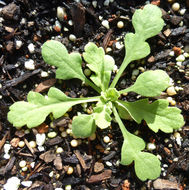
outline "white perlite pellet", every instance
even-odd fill
[[[49,76],[48,72],[44,71],[41,72],[41,77],[43,77],[44,78]]]
[[[75,42],[76,40],[76,36],[72,34],[69,35],[69,40]]]
[[[20,49],[23,43],[21,40],[16,40],[15,45],[16,43],[16,49]]]
[[[2,84],[0,82],[0,88],[2,88]]]
[[[38,146],[42,146],[45,142],[46,137],[45,133],[39,134],[40,133],[36,134],[36,143]]]
[[[92,1],[92,4],[95,9],[97,6],[97,1]]]
[[[35,47],[33,43],[31,43],[28,45],[28,49],[31,54],[33,54],[35,51]]]
[[[110,1],[109,0],[105,0],[104,2],[104,6],[109,6]]]
[[[147,146],[147,150],[155,150],[156,149],[156,145],[153,143],[148,143]]]
[[[185,61],[185,56],[181,54],[182,55],[179,55],[176,59],[176,61],[181,62]]]
[[[19,178],[15,177],[12,177],[8,179],[6,184],[3,186],[4,190],[17,190],[19,188],[20,182],[21,180]]]
[[[35,68],[34,61],[31,59],[29,59],[29,60],[25,62],[25,68],[29,70],[34,70]]]
[[[101,24],[103,24],[101,25],[108,29],[110,28],[109,25],[109,24],[108,20],[103,20]]]
[[[20,183],[22,184],[22,185],[26,187],[30,187],[32,185],[32,181],[24,181]]]

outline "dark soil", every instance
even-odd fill
[[[108,189],[124,190],[135,189],[189,189],[189,92],[189,59],[186,59],[179,67],[175,58],[183,51],[189,52],[189,10],[189,0],[180,0],[180,10],[185,9],[184,15],[172,10],[172,3],[165,0],[150,1],[136,0],[118,0],[108,4],[110,6],[104,6],[104,0],[99,0],[95,9],[90,0],[81,0],[79,4],[71,0],[60,1],[56,0],[8,0],[0,2],[0,95],[0,140],[0,188],[4,185],[10,177],[15,176],[24,181],[32,181],[31,188],[20,185],[19,189],[43,190],[60,188],[65,189],[65,185],[71,185],[73,189],[93,190]],[[125,53],[124,47],[119,49],[115,46],[117,41],[123,41],[125,33],[133,31],[131,18],[135,10],[149,3],[158,4],[162,11],[166,25],[159,35],[150,39],[151,54],[143,60],[132,63],[126,70],[118,84],[118,89],[122,89],[132,84],[132,70],[142,67],[146,70],[164,69],[174,81],[174,86],[181,89],[172,97],[176,102],[176,106],[181,109],[186,123],[179,132],[181,144],[175,134],[154,133],[147,128],[145,123],[138,125],[131,121],[126,121],[125,126],[132,132],[138,131],[146,143],[155,143],[156,147],[152,152],[161,158],[162,168],[161,175],[158,180],[141,182],[135,175],[133,165],[127,166],[120,165],[116,162],[120,159],[120,149],[123,141],[121,133],[114,122],[109,129],[97,131],[97,138],[93,141],[86,139],[82,140],[80,145],[74,148],[69,145],[73,136],[61,137],[60,125],[66,130],[71,122],[72,117],[83,108],[78,106],[74,107],[61,121],[54,121],[55,129],[50,126],[51,118],[47,119],[44,125],[39,128],[30,130],[28,134],[25,127],[23,130],[16,130],[7,120],[7,114],[10,105],[19,100],[26,100],[27,93],[31,90],[45,93],[53,84],[72,97],[89,96],[95,92],[88,87],[84,86],[77,80],[63,81],[55,80],[55,69],[44,63],[41,54],[41,45],[47,40],[52,38],[61,41],[67,48],[69,52],[76,51],[82,52],[87,42],[92,41],[105,48],[111,47],[112,51],[108,53],[114,58],[118,68],[122,63]],[[37,147],[32,149],[28,142],[35,141],[35,134],[43,132],[47,135],[51,131],[57,131],[57,136],[51,139],[47,138],[44,146],[44,151],[39,151]],[[57,10],[59,6],[64,7],[67,14],[62,20],[57,19]],[[34,61],[35,69],[29,70],[24,67],[25,62],[30,59]],[[10,159],[5,159],[4,144],[12,144],[9,151]],[[101,26],[100,16],[109,21],[110,29]],[[22,171],[19,165],[20,160],[25,160],[27,164],[27,171]],[[136,94],[128,94],[127,100],[132,101],[137,99]],[[34,53],[28,52],[28,46],[32,42],[35,47]],[[77,38],[74,43],[69,40],[69,34],[74,34]],[[111,140],[108,144],[104,143],[103,137],[108,135]],[[120,20],[124,22],[124,28],[117,28],[117,24]],[[70,176],[67,172],[69,166],[73,167],[74,171]],[[62,147],[64,151],[60,154],[56,154],[57,147]],[[19,141],[24,141],[26,145],[22,149],[18,145]],[[41,71],[48,72],[48,77],[42,77]],[[170,51],[175,51],[175,56],[169,56]],[[22,42],[22,46],[18,48],[18,41]],[[69,25],[69,20],[73,20],[73,25]],[[34,167],[29,166],[34,161]],[[167,98],[167,93],[162,98]]]

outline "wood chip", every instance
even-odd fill
[[[39,84],[35,90],[33,91],[38,92],[43,92],[47,90],[55,84],[56,80],[57,79],[49,79],[47,80],[46,80]]]
[[[171,30],[169,28],[167,29],[162,33],[167,37],[171,34]]]
[[[24,137],[25,135],[24,131],[21,129],[22,130],[17,130],[15,133],[15,135],[19,137],[20,138]]]
[[[20,141],[20,139],[18,138],[13,138],[10,142],[11,146],[16,148],[16,146],[17,148]]]
[[[153,184],[154,188],[157,189],[163,189],[176,190],[180,190],[179,185],[178,183],[163,179],[158,179],[154,181]]]
[[[96,183],[107,179],[111,178],[112,172],[112,170],[106,170],[100,174],[96,175],[92,175],[87,181],[87,183]]]
[[[54,151],[50,150],[40,155],[39,158],[43,160],[47,163],[49,163],[55,160],[56,156],[54,153]]]
[[[24,141],[26,145],[32,154],[34,155],[34,150],[33,149],[25,138],[24,137]]]
[[[87,169],[87,166],[82,156],[79,151],[80,150],[77,150],[74,152],[78,159],[84,171],[88,170]]]
[[[40,132],[40,134],[48,132],[49,126],[44,123],[43,123],[36,128],[39,134]]]
[[[6,139],[9,133],[9,131],[7,131],[6,134],[5,134],[0,142],[0,151],[4,145],[6,141]]]
[[[52,139],[48,139],[45,143],[46,146],[52,146],[57,145],[63,142],[63,138],[62,138],[59,136],[56,137]]]
[[[94,172],[97,173],[101,172],[104,168],[104,165],[102,163],[98,162],[97,161],[94,165]]]
[[[63,166],[62,164],[62,160],[60,156],[57,156],[54,160],[54,166],[55,166],[57,170],[62,170]]]

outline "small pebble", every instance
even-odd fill
[[[22,148],[25,146],[25,142],[24,141],[20,141],[18,144],[19,147]]]
[[[176,62],[176,64],[179,68],[180,67],[182,66],[182,62]]]
[[[176,61],[181,62],[185,61],[185,56],[181,54],[182,55],[179,55],[176,59]]]
[[[186,11],[186,9],[182,8],[184,9],[180,9],[179,13],[181,14],[179,15],[184,15]]]
[[[49,76],[48,72],[44,71],[41,72],[41,77],[43,77],[44,78]]]
[[[61,135],[64,139],[67,135],[67,132],[63,131],[61,134]]]
[[[70,30],[66,27],[65,27],[62,29],[66,32],[68,32]]]
[[[68,128],[66,131],[67,134],[71,135],[72,133],[72,129]]]
[[[173,106],[177,105],[176,104],[176,101],[174,100],[173,100],[169,103]]]
[[[101,24],[103,25],[101,26],[103,26],[107,29],[109,29],[110,28],[108,20],[103,20]]]
[[[2,84],[0,82],[0,88],[2,88]]]
[[[56,153],[59,154],[63,152],[63,148],[62,147],[58,147],[56,150]]]
[[[36,146],[36,142],[34,141],[30,141],[29,144],[31,148],[35,148]]]
[[[52,170],[49,174],[49,177],[53,178],[52,177],[54,176],[54,172]]]
[[[65,190],[71,190],[72,189],[71,185],[66,185],[65,188]]]
[[[134,76],[137,76],[139,74],[139,70],[138,69],[134,69],[132,72],[133,77]]]
[[[147,146],[147,150],[151,150],[149,151],[154,150],[156,149],[156,145],[153,143],[148,143]]]
[[[106,49],[106,53],[112,52],[112,48],[108,47]]]
[[[105,143],[109,143],[110,141],[110,140],[109,136],[104,136],[103,140]]]
[[[50,138],[54,138],[58,135],[57,134],[54,130],[53,132],[50,132],[46,135]]]
[[[19,162],[19,166],[22,168],[26,166],[26,162],[27,161],[23,160]]]
[[[85,70],[84,68],[84,73],[86,76],[90,76],[91,74],[91,70],[87,68]]]
[[[35,162],[31,162],[30,165],[33,169],[35,166]]]
[[[73,26],[73,21],[71,20],[69,20],[68,23],[70,26]]]
[[[23,167],[22,170],[23,172],[24,170],[24,172],[28,170],[28,168],[27,167]]]
[[[77,41],[76,40],[76,36],[72,34],[69,35],[69,40],[73,42]]]
[[[106,161],[106,165],[110,167],[112,166],[112,163],[108,161]]]
[[[174,87],[172,86],[170,87],[168,87],[166,91],[169,96],[172,96],[177,94]]]
[[[34,70],[35,68],[34,61],[31,59],[29,59],[29,60],[25,62],[25,68],[29,70]]]
[[[170,51],[169,56],[173,56],[172,57],[175,55],[174,51]]]
[[[72,147],[77,147],[78,145],[78,141],[75,139],[73,139],[70,143]]]
[[[4,153],[7,153],[7,155],[9,151],[11,147],[11,145],[10,144],[5,144],[4,147]]]
[[[177,157],[173,159],[174,162],[178,162],[179,159]]]
[[[66,16],[67,16],[64,8],[62,7],[57,7],[57,18],[61,21],[63,21]]]
[[[97,6],[97,1],[92,1],[92,4],[95,9]]]
[[[63,190],[63,188],[55,188],[55,190]]]
[[[39,134],[40,133],[36,134],[36,144],[39,146],[41,146],[45,143],[46,137],[45,133]]]
[[[38,146],[38,150],[41,152],[45,150],[46,149],[42,146]]]
[[[68,175],[71,175],[72,174],[74,170],[73,167],[69,166],[67,172]]]
[[[22,184],[22,185],[26,187],[30,187],[32,185],[32,181],[24,181],[20,183]]]
[[[21,40],[16,40],[15,44],[16,42],[16,49],[20,49],[23,43]]]
[[[118,21],[117,23],[117,27],[121,29],[122,28],[124,27],[124,22],[122,21]]]
[[[118,41],[118,42],[115,43],[116,48],[118,49],[122,49],[124,46],[124,44]]]
[[[185,58],[189,58],[189,53],[186,52],[183,54]]]
[[[104,2],[104,6],[109,6],[110,1],[109,0],[105,0]]]
[[[96,133],[94,133],[88,138],[92,141],[96,139]]]
[[[172,4],[172,7],[173,11],[179,11],[180,7],[180,4],[176,2]]]
[[[31,54],[33,54],[35,51],[35,47],[33,43],[31,43],[28,45],[28,49]]]

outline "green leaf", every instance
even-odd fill
[[[141,59],[145,57],[150,54],[150,47],[148,43],[142,40],[142,39],[141,35],[137,34],[130,33],[126,34],[124,42],[125,42],[126,54],[128,60],[126,61],[130,62],[132,61]]]
[[[55,119],[60,117],[63,115],[74,105],[87,102],[99,101],[99,97],[87,98],[70,98],[68,97],[62,92],[56,88],[53,87],[49,89],[48,96],[43,96],[40,94],[36,92],[29,92],[27,99],[28,99],[28,102],[21,101],[14,103],[11,107],[10,105],[10,110],[8,113],[8,118],[9,122],[13,124],[15,127],[19,128],[25,125],[27,125],[29,129],[30,128],[35,127],[39,125],[44,122],[47,116],[51,113],[52,113]]]
[[[85,51],[83,54],[83,56],[85,60],[88,64],[87,65],[90,69],[90,70],[94,72],[90,77],[93,82],[104,91],[108,88],[109,83],[111,74],[111,72],[113,69],[114,64],[115,64],[113,59],[111,56],[105,55],[104,51],[102,47],[98,48],[94,43],[90,42],[85,46]]]
[[[66,47],[61,43],[57,41],[53,40],[52,40],[45,42],[42,47],[42,54],[44,61],[50,65],[56,66],[58,68],[56,72],[56,78],[66,80],[74,78],[82,79],[80,80],[85,81],[85,75],[83,74],[82,67],[82,61],[81,57],[79,53],[74,53],[68,54]]]
[[[82,115],[75,116],[72,122],[72,130],[73,134],[77,137],[82,138],[90,137],[96,130],[95,120],[94,119],[92,115],[80,114]]]
[[[99,128],[104,129],[110,126],[112,118],[111,117],[112,109],[111,111],[112,104],[111,102],[103,103],[101,101],[97,103],[97,107],[94,108],[94,112],[93,114],[95,121],[96,124]]]
[[[144,41],[149,38],[158,34],[162,29],[164,25],[164,22],[162,18],[162,12],[160,8],[154,5],[150,4],[147,5],[143,7],[145,8],[136,10],[132,18],[132,23],[134,27],[135,31],[135,33],[140,34],[141,38],[143,38]]]
[[[144,152],[139,152],[135,158],[135,170],[137,177],[143,181],[147,180],[148,179],[155,179],[159,177],[161,173],[161,169],[160,164],[161,164],[158,158],[154,155],[150,153]]]
[[[140,138],[128,132],[122,122],[114,106],[113,108],[113,112],[115,116],[115,118],[119,125],[123,135],[124,139],[124,140],[121,151],[121,164],[125,165],[129,165],[130,164],[134,161],[135,171],[137,176],[140,180],[144,181],[147,179],[155,179],[160,176],[161,171],[160,162],[157,157],[152,154],[146,152],[142,152],[142,151],[145,147],[145,142]]]
[[[139,76],[134,84],[130,87],[124,90],[120,91],[120,93],[130,92],[132,91],[137,93],[143,96],[150,97],[159,96],[163,90],[164,91],[169,85],[169,83],[170,79],[166,72],[161,70],[156,70],[154,71],[147,71],[143,73],[140,75]]]
[[[181,110],[175,107],[168,107],[169,104],[167,100],[157,100],[154,102],[150,104],[148,99],[143,99],[135,102],[128,102],[120,101],[119,99],[118,103],[125,107],[125,108],[136,122],[139,123],[144,119],[149,127],[155,132],[159,132],[157,131],[160,130],[166,133],[172,133],[174,129],[178,129],[184,125],[184,121],[183,116],[179,113],[181,113]]]

